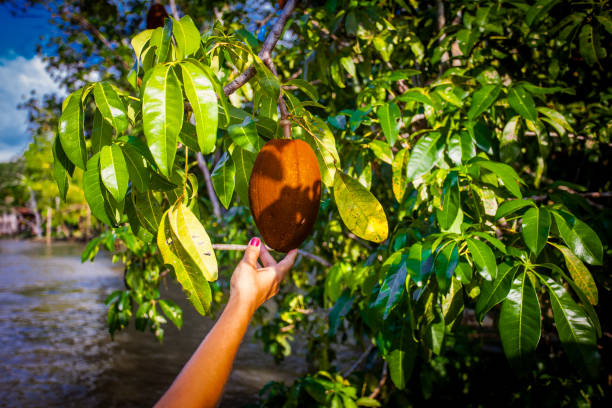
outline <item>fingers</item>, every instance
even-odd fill
[[[257,268],[257,260],[260,254],[261,241],[255,237],[250,240],[249,244],[246,249],[242,261],[248,264],[254,268]]]
[[[265,267],[269,267],[273,266],[277,264],[276,261],[269,252],[265,245],[261,245],[260,258],[264,266]]]
[[[294,263],[298,253],[297,249],[292,249],[294,250],[289,251],[285,257],[276,265],[276,268],[280,274],[281,281],[288,272]]]

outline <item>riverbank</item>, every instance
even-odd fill
[[[4,406],[19,407],[57,406],[126,407],[151,406],[167,388],[213,324],[209,318],[198,315],[187,302],[179,287],[173,284],[161,285],[162,297],[172,299],[184,309],[184,326],[180,331],[170,324],[165,326],[165,341],[159,344],[151,333],[141,333],[131,327],[115,336],[112,342],[106,328],[106,307],[103,302],[105,297],[116,289],[123,289],[122,267],[111,263],[109,255],[101,253],[94,262],[80,263],[83,244],[58,240],[47,246],[44,241],[1,239],[0,244],[0,362],[2,374],[0,378],[0,399]],[[260,343],[253,342],[251,329],[240,347],[221,407],[237,407],[253,401],[261,387],[271,380],[289,381],[306,370],[299,350],[277,366],[272,357],[264,353]]]

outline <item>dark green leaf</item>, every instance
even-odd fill
[[[84,173],[83,178],[83,190],[85,198],[90,206],[91,212],[95,217],[109,226],[113,226],[114,224],[111,208],[106,199],[100,172],[100,157],[98,152],[88,160],[87,169]]]
[[[436,214],[441,230],[448,230],[452,225],[456,218],[461,206],[460,199],[460,194],[458,182],[458,172],[452,170],[447,176],[444,182],[441,204],[443,209],[436,209]]]
[[[498,85],[485,85],[475,92],[472,98],[472,104],[467,114],[469,120],[471,121],[488,109],[497,99],[502,88],[500,84]]]
[[[533,207],[525,212],[522,219],[522,235],[525,242],[530,251],[537,257],[546,244],[551,224],[551,218],[550,214],[546,208],[540,207],[541,208]]]
[[[394,102],[389,102],[379,107],[377,111],[377,115],[384,134],[390,146],[394,145],[397,139],[401,125],[401,113],[399,108]]]
[[[476,305],[475,312],[478,321],[482,321],[486,313],[492,308],[506,298],[510,290],[517,268],[517,267],[504,263],[499,265],[498,275],[494,281],[484,280],[482,284],[480,294]]]
[[[113,197],[118,203],[123,202],[128,187],[129,179],[127,165],[123,154],[120,147],[116,144],[111,146],[103,146],[100,155],[100,170],[103,183]]]
[[[92,154],[100,152],[103,146],[110,145],[112,142],[113,128],[111,124],[104,119],[102,115],[98,109],[95,110],[93,121],[93,125],[91,137],[91,144]]]
[[[230,125],[227,130],[229,135],[234,143],[243,149],[253,153],[257,154],[265,142],[259,137],[255,123],[250,117],[246,117],[243,123],[239,124]]]
[[[331,338],[335,337],[338,328],[339,328],[342,318],[347,315],[351,308],[354,300],[350,293],[350,289],[345,289],[340,297],[336,303],[331,309],[328,316],[329,322],[329,327],[328,336]]]
[[[182,311],[180,307],[170,300],[159,299],[159,304],[163,312],[167,318],[171,321],[180,329],[182,326],[183,321],[182,316]]]
[[[560,340],[572,364],[583,372],[588,374],[592,378],[597,378],[599,371],[600,356],[597,350],[595,331],[583,309],[577,305],[566,290],[559,284],[550,278],[547,278],[545,282],[548,288],[553,314]]]
[[[444,247],[444,249],[436,255],[433,268],[435,272],[439,287],[442,292],[447,292],[451,282],[451,279],[459,261],[458,245],[454,242],[453,242]]]
[[[406,266],[407,254],[399,251],[392,254],[384,263],[382,267],[386,274],[377,297],[374,303],[374,307],[384,307],[383,320],[387,318],[392,310],[400,300],[405,289],[407,274]]]
[[[594,36],[594,32],[593,27],[589,24],[585,24],[582,28],[579,35],[579,50],[585,61],[588,65],[592,65],[598,62],[598,54],[596,42]]]
[[[211,176],[213,186],[218,197],[224,207],[228,210],[235,187],[235,182],[236,168],[230,155],[226,151],[216,164]]]
[[[145,166],[145,158],[139,153],[137,149],[127,142],[121,146],[126,163],[129,177],[133,187],[139,192],[143,193],[148,189],[150,182],[149,170]]]
[[[516,86],[511,88],[508,92],[508,102],[513,109],[520,115],[524,118],[529,120],[533,122],[537,122],[537,113],[534,100],[531,96],[522,86]]]
[[[587,263],[593,265],[601,265],[603,258],[603,247],[596,233],[586,224],[577,218],[573,214],[563,211],[556,211],[552,211],[559,234],[566,244],[578,258]]]
[[[430,171],[441,158],[443,152],[444,144],[439,143],[440,137],[441,136],[439,132],[430,132],[420,138],[410,153],[407,169],[407,177],[409,182],[422,175]]]
[[[473,164],[480,167],[488,170],[496,174],[507,189],[517,198],[522,198],[519,186],[519,182],[523,182],[513,168],[506,164],[485,160],[478,160],[473,162]]]
[[[486,243],[475,239],[469,238],[466,240],[468,248],[476,265],[479,269],[482,276],[489,280],[494,280],[497,276],[497,266],[494,253]]]
[[[235,145],[231,145],[230,148],[230,153],[236,169],[235,178],[235,189],[242,205],[248,205],[249,202],[248,189],[251,172],[257,155]]]
[[[61,116],[59,120],[58,129],[59,136],[62,147],[66,155],[74,165],[82,169],[85,169],[87,157],[84,134],[84,113],[83,106],[81,101],[82,89],[71,93],[64,102]]]
[[[517,199],[515,200],[507,200],[502,203],[498,208],[495,217],[496,220],[506,216],[512,214],[521,209],[525,207],[534,206],[533,200],[529,199]]]
[[[502,345],[506,356],[511,364],[516,368],[520,368],[532,358],[540,338],[541,332],[541,316],[540,307],[536,291],[529,277],[525,272],[517,276],[512,285],[508,296],[502,305],[499,322],[499,329]]]

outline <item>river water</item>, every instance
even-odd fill
[[[186,301],[177,287],[161,288],[163,297],[172,299],[184,309],[184,326],[180,331],[169,323],[165,327],[165,340],[161,345],[151,333],[141,333],[132,328],[117,334],[113,342],[107,332],[105,297],[114,290],[123,288],[122,268],[111,263],[108,256],[100,254],[94,263],[81,264],[80,255],[83,247],[77,244],[55,243],[51,246],[27,241],[0,240],[0,406],[15,407],[132,407],[151,406],[162,395],[214,323],[210,319],[199,316]],[[293,355],[280,365],[276,365],[271,357],[264,353],[260,344],[253,341],[249,330],[239,351],[221,406],[238,407],[255,400],[259,389],[270,380],[283,380],[287,382],[305,370],[303,356]]]

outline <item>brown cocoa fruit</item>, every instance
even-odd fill
[[[321,176],[316,156],[310,146],[302,140],[274,139],[266,143],[259,152],[254,164],[249,183],[249,204],[257,227],[265,243],[277,251],[286,252],[299,246],[312,232],[320,206]]]
[[[165,9],[163,5],[159,4],[153,4],[150,8],[147,14],[147,29],[153,29],[164,26],[164,20],[169,17],[169,16]]]
[[[283,9],[286,2],[286,0],[278,0],[278,3],[279,9]]]

